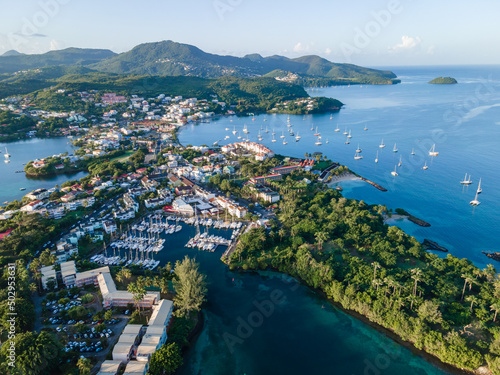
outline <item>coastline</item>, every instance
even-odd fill
[[[300,278],[278,270],[271,267],[269,270],[281,274],[286,275],[295,279],[302,285],[315,293],[336,308],[350,316],[358,320],[374,329],[378,332],[383,334],[398,344],[409,350],[414,354],[421,357],[430,363],[443,370],[459,375],[465,375],[489,373],[490,372],[483,372],[480,370],[483,366],[474,371],[470,371],[456,367],[442,361],[436,356],[421,349],[416,348],[413,343],[403,339],[391,330],[371,320],[366,316],[354,310],[346,309],[339,303],[328,298],[325,292],[317,288],[314,288],[308,285]],[[245,270],[238,268],[233,271],[251,273],[255,273],[260,276],[259,270]]]

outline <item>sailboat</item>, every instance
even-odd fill
[[[273,129],[272,135],[274,136],[276,134],[274,128]]]
[[[284,133],[284,131],[282,131],[282,136],[281,134],[280,138],[285,138]]]
[[[393,150],[393,152],[398,152],[398,149],[396,143],[395,144]]]
[[[435,149],[435,145],[434,143],[432,147],[429,151],[429,155],[432,156],[438,156],[439,152],[436,152]]]
[[[383,142],[383,138],[382,141],[380,145],[379,144],[379,148],[385,148],[385,144]]]
[[[330,119],[331,121],[333,118],[333,114],[331,114]]]
[[[232,135],[236,135],[238,133],[235,128],[234,126],[234,129],[232,133],[234,134]]]
[[[311,126],[311,131],[314,131],[314,127],[312,123]]]
[[[464,180],[460,181],[461,184],[466,185],[470,185],[472,183],[471,176],[470,174],[468,178],[467,179],[467,174],[466,172]]]
[[[275,136],[273,133],[273,137],[272,142],[276,142]]]
[[[315,145],[322,145],[322,141],[321,143],[320,138],[319,136],[317,140],[315,143]]]
[[[343,133],[343,135],[348,135],[347,129],[347,127]]]
[[[427,170],[429,168],[426,163],[426,162],[425,160],[424,166],[422,168],[423,170]]]
[[[359,145],[359,143],[356,150],[356,153],[361,153],[362,151],[362,149],[360,149]]]
[[[479,184],[477,190],[477,194],[483,193],[482,192],[481,183],[481,179],[480,177]]]
[[[296,137],[295,136],[296,141],[299,141],[301,138],[299,134],[299,132],[298,130]]]
[[[248,134],[249,132],[247,128],[246,123],[244,126],[243,133]]]
[[[397,170],[397,164],[395,167],[395,170],[391,172],[391,175],[396,176],[398,175]]]
[[[345,144],[350,144],[350,139],[348,138],[346,138]]]
[[[377,151],[375,161],[375,163],[378,163],[378,149]]]
[[[340,132],[340,129],[337,123],[337,126],[335,130],[335,132]]]
[[[412,148],[412,150],[411,155],[415,155],[414,148]]]
[[[329,142],[327,137],[325,144],[326,142],[328,145]]]
[[[476,192],[476,194],[474,200],[470,201],[470,205],[475,206],[479,205],[480,203],[480,201],[478,201],[478,194],[480,193]]]
[[[287,143],[286,139],[283,139],[283,145],[286,145],[288,142]]]
[[[348,133],[347,138],[352,138],[351,131],[350,129],[349,131],[349,135]]]
[[[402,158],[400,155],[400,159],[398,165],[400,168],[402,165]]]
[[[359,160],[363,158],[363,156],[361,155],[356,151],[354,158],[355,160]]]
[[[368,130],[366,123],[365,126],[363,130],[366,131]]]
[[[5,147],[5,151],[4,156],[6,158],[10,158],[11,156],[8,152],[7,147]]]
[[[288,117],[287,120],[287,127],[291,127],[292,126],[290,122],[290,117]]]
[[[237,131],[238,134],[237,139],[241,139],[242,137]]]
[[[262,141],[262,134],[261,136],[260,131],[259,129],[258,136],[258,140],[261,141]]]
[[[229,128],[227,127],[226,126],[225,131],[229,131]]]
[[[266,125],[265,133],[268,133],[269,131]]]
[[[318,131],[318,127],[316,127],[316,134],[315,132],[314,136],[320,136],[320,133]]]

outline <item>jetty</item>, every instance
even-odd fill
[[[405,210],[400,208],[399,208],[395,210],[396,212],[397,213],[401,215],[407,216],[408,220],[422,227],[429,227],[432,225],[431,224],[427,222],[412,215]]]
[[[365,178],[356,174],[354,174],[362,180],[370,184],[379,190],[383,192],[387,192],[387,189],[377,184],[376,183]]]
[[[426,239],[424,239],[424,240],[422,243],[423,248],[426,250],[431,250],[445,252],[449,252],[447,251],[449,250],[433,241]]]

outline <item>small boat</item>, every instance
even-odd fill
[[[356,153],[361,153],[362,151],[362,149],[360,149],[359,145],[359,143],[356,150]]]
[[[232,133],[234,134],[232,135],[236,135],[238,133],[235,128],[234,126],[234,129]]]
[[[269,131],[266,125],[265,133],[268,133]]]
[[[315,145],[322,145],[322,142],[319,140],[322,138],[318,137],[317,142],[316,140]]]
[[[391,172],[391,175],[396,176],[398,175],[397,170],[397,164],[395,167],[395,170]]]
[[[284,139],[283,141],[283,145],[286,145],[288,142]]]
[[[10,159],[5,159],[4,162],[6,163],[10,163]]]
[[[291,127],[292,126],[290,122],[290,118],[288,115],[287,122],[287,127]]]
[[[470,205],[474,206],[478,206],[480,203],[480,201],[478,201],[478,194],[480,193],[476,192],[475,198],[471,201],[470,200]]]
[[[363,156],[361,155],[357,152],[356,151],[354,158],[356,160],[364,159],[363,158]]]
[[[400,159],[398,165],[400,168],[402,165],[402,158],[400,155]]]
[[[438,156],[439,152],[436,152],[435,149],[435,143],[429,151],[429,155],[432,156]]]
[[[247,128],[246,123],[244,126],[243,133],[248,134],[249,132],[249,130]]]
[[[424,166],[422,168],[423,170],[427,170],[429,168],[426,163],[426,162],[425,160]]]
[[[296,141],[299,141],[301,138],[299,134],[299,131],[298,131],[296,136],[295,137]]]
[[[379,148],[385,148],[385,145],[382,138],[382,141],[380,145],[379,144]]]
[[[348,133],[347,138],[352,138],[351,131],[350,129],[349,131],[349,135]]]
[[[5,147],[5,151],[4,156],[6,158],[10,158],[11,156],[8,152],[7,147]]]
[[[345,144],[350,144],[350,141],[348,137],[345,142]]]
[[[27,188],[23,187],[18,190],[22,191],[27,190],[25,189]]]
[[[282,131],[282,136],[281,134],[280,138],[285,138],[284,133],[284,131]]]
[[[316,133],[312,135],[316,136],[320,136],[320,132],[319,134],[318,129],[316,126]]]
[[[375,159],[375,163],[378,163],[378,149],[377,151],[376,158]]]
[[[367,127],[366,124],[363,130],[366,131],[369,129]]]
[[[395,144],[393,150],[393,152],[398,152],[398,149],[396,143]]]
[[[243,137],[238,133],[237,139],[241,139]]]
[[[482,192],[481,183],[481,179],[480,177],[479,184],[477,190],[477,194],[483,193]]]
[[[343,133],[343,135],[348,135],[347,129],[347,127]]]
[[[333,118],[333,114],[331,114],[330,119],[331,121]]]
[[[326,142],[328,145],[329,142],[327,137],[325,144]]]
[[[276,142],[275,136],[273,134],[273,137],[272,142]]]
[[[225,137],[225,140],[230,138],[229,134],[228,136],[227,134]]]
[[[312,123],[311,127],[311,131],[314,131],[314,127]]]
[[[466,172],[464,180],[460,181],[461,184],[466,185],[470,185],[472,183],[471,176],[470,174],[468,178],[467,179],[467,174]]]
[[[340,127],[339,129],[338,123],[336,129],[335,127],[335,132],[340,132]]]
[[[226,126],[225,131],[229,131],[229,128],[227,127]]]
[[[274,136],[276,134],[274,130],[274,127],[273,130],[272,135]]]
[[[414,148],[412,148],[412,150],[411,155],[415,155]]]

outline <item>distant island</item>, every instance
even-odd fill
[[[438,77],[434,79],[428,82],[428,83],[433,84],[456,84],[458,83],[455,78],[449,77]]]

